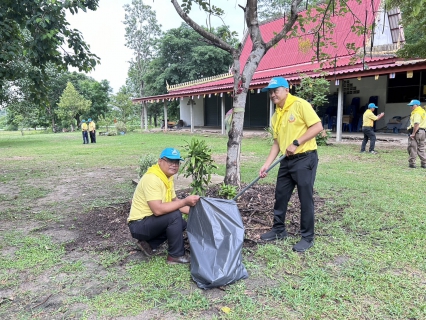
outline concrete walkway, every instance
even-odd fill
[[[403,133],[393,134],[395,133],[389,133],[375,132],[377,140],[379,141],[398,142],[403,143],[407,143],[408,135]],[[364,136],[362,132],[343,132],[342,135],[342,140],[363,140]],[[332,132],[331,134],[331,138],[335,139],[336,137],[336,132]]]

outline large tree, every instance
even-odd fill
[[[134,97],[138,94],[141,98],[145,95],[144,88],[144,82],[143,78],[150,62],[156,53],[156,44],[158,39],[161,35],[161,26],[158,22],[155,13],[149,5],[145,5],[142,0],[132,0],[131,5],[124,5],[125,13],[125,19],[124,24],[126,25],[125,32],[126,46],[132,50],[134,56],[130,62],[130,70],[128,74],[129,78],[130,89],[134,91]],[[143,104],[141,104],[140,120],[141,131],[143,127]]]
[[[159,39],[157,56],[151,62],[144,76],[145,88],[146,95],[156,95],[168,93],[165,86],[166,82],[171,85],[224,73],[228,71],[233,62],[230,54],[212,45],[186,24],[182,24],[179,28],[170,29]],[[233,45],[237,44],[236,33],[229,33],[227,27],[221,27],[216,29],[212,29],[212,33],[216,36],[224,39]],[[169,106],[170,112],[168,115],[172,118],[178,115],[177,102],[175,101]],[[150,106],[150,114],[160,114],[161,110],[162,104]]]
[[[246,97],[253,76],[263,56],[280,41],[285,38],[300,35],[300,31],[305,32],[304,27],[307,23],[316,22],[316,27],[312,30],[314,38],[312,46],[316,52],[318,61],[328,57],[320,49],[330,41],[329,36],[333,31],[333,26],[330,19],[332,15],[340,15],[350,11],[346,0],[327,0],[320,5],[311,4],[307,1],[299,0],[290,0],[289,9],[283,16],[284,23],[281,30],[276,30],[275,35],[266,43],[260,31],[258,13],[258,0],[247,0],[245,6],[240,6],[244,15],[248,34],[252,43],[251,52],[245,64],[240,66],[240,59],[243,47],[240,45],[236,47],[197,24],[189,15],[191,8],[193,4],[199,5],[209,15],[221,17],[224,11],[206,0],[183,0],[181,5],[175,0],[171,0],[176,11],[187,24],[213,45],[231,54],[233,59],[232,71],[234,80],[233,97],[233,117],[228,137],[225,184],[240,185],[240,154]],[[362,23],[356,18],[357,23],[353,30],[362,30]],[[303,9],[307,9],[303,17],[297,13]]]
[[[88,71],[94,68],[99,58],[90,52],[89,47],[84,41],[81,34],[78,30],[69,28],[69,24],[66,19],[66,10],[74,14],[81,10],[97,10],[98,0],[68,0],[64,1],[46,0],[1,0],[0,5],[0,88],[7,81],[15,80],[25,76],[25,71],[21,64],[26,62],[36,68],[26,75],[31,82],[30,90],[35,100],[41,99],[46,101],[45,84],[47,77],[45,70],[49,62],[64,69],[68,66],[76,67],[81,71]]]
[[[69,125],[73,126],[73,121],[76,117],[76,115],[82,114],[86,112],[90,109],[91,101],[86,99],[81,95],[77,91],[71,82],[68,82],[66,87],[61,96],[58,105],[59,108],[56,112],[58,116],[62,121],[63,126]],[[77,125],[80,123],[77,121]]]

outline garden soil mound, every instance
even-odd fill
[[[127,225],[127,219],[131,204],[130,199],[128,202],[112,204],[106,207],[95,208],[91,211],[78,218],[78,222],[75,226],[75,230],[78,235],[74,240],[66,245],[67,251],[72,251],[78,249],[100,251],[106,250],[113,251],[123,250],[123,245],[136,242],[130,235]],[[237,205],[241,214],[245,228],[245,234],[244,247],[250,247],[265,243],[260,238],[261,234],[268,231],[272,227],[273,219],[273,212],[275,185],[254,185],[237,199]],[[290,200],[286,216],[287,230],[290,235],[297,236],[300,228],[300,204],[296,189]],[[321,215],[324,200],[315,194],[314,199],[316,216]],[[218,194],[219,190],[219,186],[212,186],[207,192],[206,196],[214,198],[221,198]],[[176,191],[178,198],[183,198],[189,195],[190,189]],[[135,246],[124,246],[128,248],[127,250],[137,250]],[[185,246],[189,251],[189,245],[185,236]]]

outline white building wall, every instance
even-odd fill
[[[378,113],[385,112],[385,117],[379,120],[376,124],[376,128],[379,129],[387,125],[388,120],[394,116],[387,118],[388,115],[386,109],[386,95],[387,79],[385,75],[381,75],[376,81],[374,77],[364,77],[360,80],[356,79],[349,79],[345,80],[352,84],[351,92],[355,91],[359,91],[359,93],[344,93],[344,106],[350,105],[354,97],[360,97],[360,106],[366,106],[369,100],[370,96],[378,96]],[[330,91],[332,93],[337,92],[338,87],[332,83]]]
[[[194,126],[204,126],[204,100],[202,96],[201,95],[199,99],[196,95],[194,98],[195,105],[194,103],[193,112]],[[180,119],[184,121],[184,126],[190,126],[191,124],[190,105],[188,105],[189,97],[184,97],[186,98],[180,100]]]

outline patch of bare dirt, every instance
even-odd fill
[[[75,230],[78,234],[78,237],[66,245],[66,250],[71,251],[77,248],[83,249],[100,251],[105,250],[114,251],[123,248],[123,244],[135,241],[131,237],[127,224],[127,219],[131,204],[128,202],[112,204],[107,207],[97,208],[86,214],[81,215],[75,225]],[[275,185],[255,185],[238,198],[237,205],[242,217],[245,228],[245,247],[252,247],[259,243],[265,243],[260,238],[261,234],[268,231],[272,227]],[[294,192],[290,200],[286,217],[287,230],[290,235],[298,235],[300,227],[300,202],[298,198],[297,192]],[[317,218],[321,216],[324,200],[315,194],[314,199]],[[214,186],[208,189],[206,196],[214,198],[221,198],[218,194],[219,190],[219,186]],[[177,191],[178,198],[183,198],[189,195],[189,189]],[[189,249],[189,245],[186,241],[186,248]]]

